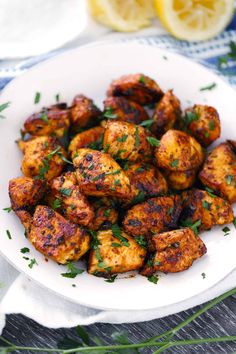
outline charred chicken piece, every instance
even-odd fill
[[[104,197],[99,199],[91,201],[90,202],[94,209],[94,218],[90,224],[88,226],[89,229],[94,230],[105,229],[109,229],[112,225],[116,223],[118,219],[118,212],[114,205],[114,202],[110,199],[106,197]]]
[[[69,145],[68,150],[69,154],[73,157],[77,156],[76,155],[77,150],[83,148],[88,148],[86,147],[96,150],[100,150],[100,147],[102,150],[102,143],[104,131],[103,127],[98,126],[93,128],[92,128],[85,131],[77,134],[71,141]]]
[[[168,185],[171,189],[178,190],[183,190],[192,187],[195,182],[197,173],[197,171],[193,169],[189,170],[183,171],[173,171],[163,170],[163,173],[167,181]]]
[[[92,100],[81,94],[75,96],[70,110],[71,118],[72,130],[76,132],[82,128],[89,127],[96,125],[97,125],[99,117],[103,114],[102,113]]]

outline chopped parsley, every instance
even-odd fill
[[[38,104],[40,102],[41,94],[40,92],[36,92],[34,100],[34,104]]]
[[[146,139],[149,143],[151,146],[159,147],[160,145],[160,140],[157,139],[153,137],[147,137]]]
[[[12,238],[11,234],[9,230],[6,230],[6,232],[8,239],[12,239]]]
[[[57,103],[60,101],[60,97],[59,93],[55,95],[55,99]]]
[[[52,208],[55,210],[61,207],[61,201],[59,199],[55,199],[52,204]]]
[[[146,240],[144,236],[135,236],[135,240],[141,247],[145,249],[147,248],[147,244]]]
[[[208,202],[204,200],[203,202],[202,200],[202,205],[205,209],[210,210],[211,205],[212,204]]]
[[[106,144],[103,150],[104,153],[107,153],[110,147],[110,144]]]
[[[120,142],[125,142],[127,140],[128,136],[129,135],[126,134],[122,135],[123,136],[117,138],[117,141]]]
[[[209,128],[211,131],[214,130],[214,129],[215,125],[214,127],[214,122],[215,121],[211,120],[209,122]]]
[[[227,175],[226,177],[226,181],[227,185],[231,185],[231,183],[233,180],[233,176],[231,175]]]
[[[142,165],[141,167],[138,167],[135,171],[135,172],[140,173],[145,171],[145,169]]]
[[[119,179],[115,179],[114,181],[114,185],[117,186],[121,186],[121,183]]]
[[[214,198],[216,197],[216,195],[212,193],[215,192],[211,189],[207,187],[205,187],[205,189],[210,196]]]
[[[111,227],[112,232],[114,237],[118,239],[122,244],[123,245],[127,247],[131,246],[130,245],[128,239],[123,236],[122,235],[122,231],[119,226],[118,224],[113,224]]]
[[[133,204],[137,204],[142,203],[145,199],[145,193],[143,191],[139,191],[138,195],[133,198],[132,203]]]
[[[28,247],[23,247],[25,248],[21,248],[20,252],[21,250],[21,253],[26,254],[24,253],[29,253],[30,251]]]
[[[186,126],[190,125],[193,121],[197,121],[199,118],[198,114],[196,112],[192,111],[186,111],[185,114],[184,118],[183,116],[184,123]]]
[[[98,238],[97,239],[97,235],[96,231],[90,230],[87,231],[90,233],[90,234],[92,238],[91,243],[91,248],[95,250],[98,249],[98,248],[100,244],[100,242]]]
[[[68,188],[61,188],[60,190],[59,188],[59,192],[63,195],[66,196],[70,196],[72,194],[72,190]]]
[[[44,110],[40,115],[40,119],[47,123],[49,122],[47,114]]]
[[[64,273],[61,273],[61,276],[68,278],[74,278],[78,275],[83,273],[84,271],[83,269],[77,268],[73,263],[69,263],[67,264],[68,272]]]
[[[104,216],[108,218],[110,215],[111,209],[106,209],[104,212]]]
[[[59,145],[57,148],[48,154],[46,158],[49,160],[51,160],[52,156],[56,154],[57,154],[61,147]]]
[[[73,163],[69,160],[60,152],[58,154],[64,162],[68,163],[69,164],[73,165]]]
[[[157,283],[159,279],[156,275],[152,275],[148,277],[147,276],[148,281],[153,282],[151,283],[157,284]]]
[[[212,83],[204,87],[200,88],[200,92],[201,91],[211,90],[217,87],[217,84],[216,83]]]
[[[204,273],[205,272],[201,273],[202,278],[205,279],[206,278],[206,274]]]
[[[113,242],[112,241],[111,246],[117,248],[121,247],[123,246],[119,243]]]
[[[145,79],[144,75],[141,75],[139,79],[139,82],[143,84],[145,84]]]
[[[229,227],[225,226],[222,230],[224,232],[224,236],[228,236],[230,232],[231,231]]]
[[[109,277],[109,278],[104,281],[108,283],[113,283],[117,277],[117,275],[113,275]]]
[[[135,146],[138,147],[140,143],[139,130],[139,129],[136,125],[135,136]]]
[[[38,264],[35,258],[31,259],[29,264],[28,265],[29,268],[32,269],[34,265],[38,265]]]
[[[235,44],[232,40],[229,44],[230,51],[229,52],[227,55],[220,57],[218,61],[220,69],[223,66],[221,65],[227,64],[229,60],[236,60],[236,42]]]
[[[175,168],[178,167],[179,163],[179,161],[180,160],[177,159],[173,160],[170,164],[170,166]]]
[[[196,236],[198,233],[198,228],[201,224],[201,220],[200,219],[195,222],[195,224],[191,219],[187,219],[183,221],[181,222],[183,223],[181,223],[183,227],[188,227],[192,229],[194,232]]]
[[[0,105],[0,112],[1,112],[9,107],[11,103],[10,101],[9,101],[5,103]],[[4,119],[6,117],[4,115],[0,115],[0,118]]]
[[[8,213],[9,213],[13,210],[12,209],[11,207],[7,207],[2,209]]]
[[[155,260],[155,265],[158,266],[161,264],[161,261],[157,260],[156,262]]]
[[[168,207],[167,213],[170,217],[172,215],[174,208],[172,207]]]
[[[153,119],[149,119],[144,121],[143,121],[140,125],[148,129],[153,125],[154,121]]]
[[[117,118],[117,114],[114,114],[113,112],[113,108],[111,107],[107,107],[104,113],[103,114],[104,117],[110,119],[115,119]]]

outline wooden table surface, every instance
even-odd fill
[[[6,325],[3,334],[5,338],[18,345],[56,348],[59,340],[66,336],[74,339],[78,339],[75,328],[67,329],[48,329],[21,315],[8,315]],[[233,296],[228,298],[200,317],[183,329],[177,334],[176,339],[185,339],[207,337],[212,337],[230,335],[236,335],[236,297]],[[137,342],[141,340],[161,333],[175,326],[199,308],[196,308],[174,315],[152,321],[133,324],[114,325],[108,324],[96,324],[85,327],[90,334],[103,338],[106,343],[112,343],[111,334],[116,331],[125,331],[132,342]],[[210,344],[199,346],[191,346],[166,350],[166,354],[174,353],[179,354],[231,354],[236,353],[236,342],[232,343]],[[141,352],[147,354],[152,354],[152,349],[146,349]],[[32,351],[23,351],[28,354]]]

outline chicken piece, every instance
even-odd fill
[[[152,241],[156,251],[154,254],[151,254],[147,262],[144,266],[140,273],[145,276],[149,276],[158,271],[166,273],[174,273],[183,271],[189,268],[193,263],[197,259],[204,255],[207,251],[206,247],[202,240],[201,240],[199,236],[195,235],[191,228],[183,228],[185,229],[174,230],[169,232],[161,233],[157,234],[153,236]]]
[[[204,159],[204,155],[203,150],[199,143],[192,137],[186,133],[181,131],[175,130],[168,130],[162,137],[160,141],[160,146],[156,149],[155,154],[158,166],[166,169],[172,171],[185,171],[198,168],[202,164]]]
[[[135,240],[131,237],[122,231],[120,231],[120,238],[115,237],[112,230],[106,230],[104,231],[99,231],[96,236],[96,243],[98,246],[90,251],[88,270],[89,273],[97,276],[101,276],[108,277],[112,274],[123,273],[128,271],[137,270],[141,268],[143,264],[146,254],[146,250],[137,244]],[[119,239],[122,238],[123,242]]]
[[[187,223],[193,224],[200,219],[201,223],[198,229],[201,230],[207,230],[211,229],[215,225],[222,225],[230,223],[233,221],[234,217],[233,211],[231,206],[228,202],[223,199],[219,197],[214,197],[210,195],[207,191],[196,189],[191,190],[187,191],[182,194],[183,204],[183,210],[180,219],[183,224]]]
[[[104,197],[99,199],[91,201],[91,205],[93,206],[95,214],[94,218],[90,224],[88,226],[89,229],[94,230],[103,229],[107,229],[117,222],[118,218],[118,212],[115,207],[113,201],[108,198]]]
[[[14,211],[18,210],[23,208],[27,210],[31,207],[37,204],[37,203],[43,196],[46,191],[46,186],[45,182],[39,179],[35,179],[28,177],[23,176],[23,177],[14,178],[9,181],[9,195],[11,202],[11,206]]]
[[[55,137],[45,136],[41,136],[32,139],[25,142],[21,140],[18,144],[24,155],[22,162],[21,168],[24,175],[28,177],[34,177],[36,176],[43,179],[50,180],[60,175],[65,165],[63,158],[67,158],[66,152]]]
[[[236,202],[236,149],[231,142],[227,141],[228,142],[222,143],[213,149],[209,154],[207,158],[199,175],[201,182],[205,185],[210,188],[222,197],[226,199],[231,203]]]
[[[65,219],[64,217],[47,206],[37,205],[28,234],[28,238],[37,250],[47,257],[61,264],[65,264],[71,261],[77,261],[88,251],[90,243],[90,237],[85,230]]]
[[[104,102],[104,117],[117,120],[131,123],[136,124],[140,124],[141,122],[149,119],[148,115],[144,108],[137,103],[126,99],[125,97],[108,97]]]
[[[76,175],[80,188],[81,192],[89,196],[108,196],[120,198],[125,200],[131,198],[132,200],[130,181],[121,168],[111,156],[102,152],[89,149],[77,149],[78,156],[73,160],[74,165],[76,169]]]
[[[77,95],[76,95],[72,103],[72,106],[70,110],[71,116],[72,131],[77,131],[85,127],[90,127],[97,124],[98,123],[98,119],[102,114],[102,113],[94,103],[93,100],[92,100],[81,94]]]
[[[144,194],[145,197],[151,197],[163,195],[167,193],[168,189],[167,182],[162,174],[157,168],[152,165],[143,163],[136,163],[134,164],[129,164],[125,172],[128,177],[129,177],[131,185],[135,187],[140,193]]]
[[[107,92],[107,96],[123,96],[130,100],[142,105],[146,105],[157,102],[164,95],[158,84],[152,79],[142,74],[138,73],[138,74],[125,75],[113,81],[110,86]]]
[[[68,129],[70,124],[70,116],[69,111],[66,104],[62,103],[47,107],[49,108],[44,108],[39,112],[33,114],[25,121],[24,126],[24,131],[34,136],[38,136],[53,135],[58,137],[62,137]]]
[[[168,90],[157,104],[156,106],[152,117],[154,122],[151,127],[151,131],[158,137],[160,138],[164,133],[173,128],[176,122],[179,118],[181,114],[181,108],[179,99],[173,94],[173,90]]]
[[[63,175],[53,179],[51,182],[51,190],[54,197],[54,205],[56,204],[58,208],[66,218],[72,222],[84,226],[88,226],[92,221],[94,217],[94,212],[93,208],[84,195],[80,192],[80,188],[77,184],[77,180],[73,172],[68,172]]]
[[[143,160],[149,160],[152,155],[152,148],[147,139],[148,135],[144,128],[130,123],[118,121],[109,121],[106,125],[103,142],[103,149],[116,159],[120,159],[132,161]]]
[[[85,148],[87,147],[93,149],[98,150],[102,149],[102,144],[104,129],[103,127],[98,126],[93,128],[92,128],[85,131],[77,134],[71,141],[69,145],[68,150],[69,154],[73,157],[75,156],[78,149]]]
[[[182,190],[190,188],[195,182],[196,179],[197,171],[193,169],[189,170],[183,171],[173,171],[163,170],[163,173],[167,181],[168,185],[171,189],[178,190]]]
[[[218,138],[220,137],[221,129],[219,115],[216,109],[212,107],[205,105],[194,105],[193,107],[186,110],[183,120],[184,125],[188,132],[192,135],[205,147],[209,146],[212,143]]]
[[[133,236],[149,236],[155,233],[163,232],[175,228],[177,224],[182,208],[180,196],[175,196],[168,196],[162,197],[152,198],[142,203],[136,205],[129,209],[123,221],[124,230],[128,233]]]

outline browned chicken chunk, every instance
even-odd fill
[[[148,159],[152,156],[152,150],[151,146],[147,140],[148,135],[146,131],[143,127],[135,125],[130,123],[118,121],[109,121],[106,125],[104,136],[103,145],[104,150],[116,159],[122,159],[126,160],[133,161]]]
[[[65,264],[71,261],[77,261],[88,251],[90,242],[90,237],[85,230],[72,223],[50,208],[46,206],[38,205],[36,208],[32,221],[28,235],[28,238],[37,250],[47,257],[61,264]]]
[[[147,76],[142,74],[133,74],[129,75],[125,75],[113,81],[110,86],[107,93],[108,96],[123,96],[142,105],[146,105],[157,102],[163,95],[163,92],[155,81]]]
[[[106,197],[104,197],[99,199],[91,201],[92,207],[93,205],[95,215],[93,220],[92,221],[88,226],[89,229],[94,230],[103,229],[107,229],[117,222],[118,218],[118,212],[116,209],[112,200]]]
[[[55,177],[61,174],[65,163],[62,158],[62,157],[66,158],[66,152],[55,137],[45,136],[40,136],[25,142],[23,141],[19,141],[19,146],[22,151],[24,155],[22,162],[21,168],[24,175],[29,177],[33,177],[37,176],[40,178],[50,180]]]
[[[141,272],[142,275],[149,276],[158,271],[169,273],[174,273],[183,271],[189,268],[194,263],[192,262],[204,255],[207,251],[206,247],[202,240],[189,228],[183,228],[185,229],[174,230],[169,232],[161,233],[157,234],[153,236],[152,241],[154,247],[156,251],[154,254],[151,254],[147,262]]]
[[[133,270],[137,270],[141,268],[143,264],[146,253],[145,249],[138,245],[134,239],[122,231],[120,232],[120,236],[123,241],[114,236],[113,230],[106,230],[104,231],[99,231],[96,236],[97,240],[96,244],[98,244],[95,249],[91,249],[89,259],[88,272],[97,276],[104,276],[108,277],[112,274],[122,273]]]
[[[77,178],[80,188],[81,192],[89,196],[110,196],[120,198],[125,200],[131,198],[132,200],[130,181],[121,168],[111,156],[102,152],[89,149],[81,149],[77,151],[78,155],[73,161],[74,165],[76,168],[76,174]]]
[[[24,126],[24,131],[32,135],[37,136],[53,135],[58,137],[62,137],[68,129],[70,124],[70,116],[68,108],[67,110],[67,105],[62,103],[48,107],[49,108],[44,108],[39,112],[33,114],[25,121]]]
[[[205,147],[209,146],[212,143],[218,138],[220,137],[221,129],[219,115],[216,109],[210,106],[204,105],[194,105],[193,107],[186,110],[184,115],[183,122],[188,132],[192,135]]]
[[[182,223],[187,223],[193,224],[198,220],[202,221],[199,227],[199,230],[206,230],[210,229],[213,225],[221,225],[233,222],[234,217],[233,212],[231,205],[223,199],[219,197],[214,197],[210,195],[207,191],[196,189],[191,190],[187,191],[182,194],[183,204],[183,211],[180,218]]]
[[[77,131],[81,129],[82,128],[97,125],[98,121],[98,119],[102,114],[102,113],[94,103],[93,100],[90,99],[81,94],[77,95],[76,95],[72,103],[72,106],[70,110],[71,116],[72,131]]]
[[[103,127],[98,126],[93,128],[92,128],[85,131],[77,134],[71,141],[69,145],[68,150],[69,154],[73,157],[75,156],[78,149],[85,148],[87,147],[96,150],[100,148],[100,146],[102,150],[102,144],[104,129]]]
[[[166,196],[162,197],[152,198],[140,204],[138,204],[129,209],[126,216],[123,221],[123,226],[126,232],[133,236],[140,236],[138,235],[146,236],[176,228],[177,224],[182,208],[181,201],[179,196]]]
[[[129,100],[124,97],[108,97],[104,102],[104,117],[110,119],[115,119],[121,121],[123,121],[135,124],[140,124],[141,122],[149,119],[148,115],[144,108],[137,103]]]
[[[182,190],[190,188],[194,184],[196,179],[197,171],[192,169],[193,170],[179,171],[173,171],[163,170],[163,173],[167,181],[168,185],[171,189],[180,190]]]
[[[11,202],[12,209],[15,211],[24,208],[28,210],[28,208],[35,205],[40,200],[41,200],[46,190],[46,185],[44,181],[39,179],[35,179],[28,177],[23,176],[23,177],[14,178],[9,181],[9,195]]]
[[[192,137],[186,133],[181,131],[175,130],[168,130],[162,137],[160,141],[160,146],[156,150],[155,154],[158,166],[166,169],[172,171],[184,171],[197,168],[203,163],[204,155],[203,150],[199,143]]]
[[[151,131],[158,137],[160,138],[165,132],[174,127],[174,126],[176,122],[179,118],[181,114],[181,108],[179,99],[174,95],[172,90],[168,90],[165,94],[157,104],[154,111],[153,116],[153,120],[154,122],[151,127]]]
[[[229,142],[222,143],[213,149],[209,154],[207,158],[199,175],[199,177],[203,184],[215,191],[218,194],[232,203],[236,202],[236,148],[234,145],[236,142],[231,142],[227,141]]]
[[[129,164],[127,169],[125,171],[126,175],[129,177],[131,185],[135,187],[139,192],[145,194],[143,195],[147,197],[151,197],[163,195],[167,193],[168,188],[167,183],[164,177],[160,171],[154,166],[149,164],[141,163],[136,163],[134,164]]]
[[[94,217],[94,211],[91,205],[88,201],[86,197],[80,192],[80,188],[77,184],[77,180],[73,172],[68,172],[52,180],[51,185],[51,190],[54,197],[54,202],[53,202],[67,219],[75,223],[85,226],[89,225],[92,221]]]

